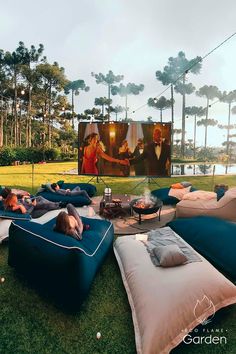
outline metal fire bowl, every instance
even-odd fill
[[[139,214],[143,214],[146,215],[155,213],[161,208],[163,204],[161,200],[159,199],[156,200],[154,206],[153,206],[149,208],[141,208],[134,206],[135,203],[141,199],[142,198],[139,198],[132,200],[130,203],[131,206],[134,211]]]

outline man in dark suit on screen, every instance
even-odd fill
[[[147,164],[147,176],[170,176],[170,155],[171,157],[170,146],[162,138],[162,131],[158,128],[154,128],[153,135],[153,141],[149,143],[145,144],[143,154],[136,158],[130,160],[131,165],[138,163],[141,161],[145,160]]]

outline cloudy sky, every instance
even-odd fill
[[[97,85],[90,72],[107,73],[110,69],[116,74],[124,75],[124,84],[131,82],[145,85],[144,91],[138,96],[129,96],[128,104],[132,119],[139,120],[152,116],[154,121],[159,121],[159,112],[146,106],[147,98],[158,96],[165,88],[155,79],[155,72],[164,68],[170,56],[175,57],[181,49],[189,60],[198,56],[204,56],[236,31],[235,15],[236,11],[236,0],[228,0],[217,2],[213,0],[165,0],[70,0],[66,1],[56,0],[42,0],[38,2],[27,0],[5,2],[0,0],[1,7],[0,16],[0,49],[12,51],[17,47],[19,41],[23,41],[26,46],[43,44],[45,48],[45,54],[51,64],[55,61],[65,68],[65,72],[69,80],[83,79],[90,88],[88,93],[83,92],[76,99],[77,112],[81,112],[85,109],[93,107],[95,97],[106,96],[107,92],[105,85]],[[236,35],[204,60],[200,75],[189,75],[188,80],[198,89],[204,85],[215,85],[222,91],[228,91],[236,89]],[[225,124],[227,117],[227,104],[217,103],[210,108],[209,117],[217,119],[221,124]],[[209,145],[220,145],[225,139],[224,133],[216,128],[209,128]],[[177,129],[181,124],[181,97],[176,94],[175,120]],[[205,100],[193,95],[186,100],[186,105],[200,105],[205,106]],[[188,118],[187,123],[187,139],[192,137],[193,118]],[[203,128],[199,128],[197,140],[199,145],[203,143],[204,136]],[[124,105],[124,99],[114,96],[113,105],[119,104]],[[163,116],[165,121],[170,121],[170,111],[166,110]],[[164,95],[169,99],[170,95],[169,89]]]

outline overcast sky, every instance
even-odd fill
[[[12,51],[17,47],[19,41],[23,41],[26,46],[43,44],[45,48],[44,53],[51,64],[55,61],[65,68],[65,72],[69,80],[83,79],[90,88],[88,93],[83,92],[76,99],[77,112],[83,112],[84,109],[93,107],[95,97],[106,96],[108,91],[104,85],[97,85],[90,72],[107,73],[110,69],[116,74],[124,75],[124,84],[131,82],[145,85],[144,91],[138,96],[129,96],[128,103],[130,110],[132,119],[139,120],[152,116],[154,121],[159,121],[159,112],[146,106],[140,110],[139,107],[146,104],[148,98],[158,96],[165,88],[155,79],[155,72],[162,69],[167,63],[170,56],[175,57],[181,49],[189,60],[198,56],[204,56],[236,31],[236,0],[227,0],[219,2],[212,0],[200,0],[196,1],[186,0],[75,0],[62,1],[58,0],[42,0],[38,2],[27,0],[18,1],[14,0],[8,2],[0,0],[1,9],[0,14],[0,49]],[[204,85],[215,85],[222,91],[228,91],[236,89],[236,36],[235,36],[204,60],[200,75],[189,75],[189,80],[198,89]],[[227,104],[217,103],[210,109],[209,117],[217,119],[222,124],[226,124],[227,114]],[[209,145],[218,145],[225,140],[224,133],[218,129],[209,127]],[[176,94],[175,118],[176,122],[175,127],[179,128],[181,124],[181,96]],[[194,94],[186,98],[186,105],[205,105],[204,99],[198,98]],[[192,138],[192,130],[193,118],[188,118],[187,123],[187,138]],[[113,106],[119,104],[124,105],[124,99],[113,95]],[[203,143],[203,128],[198,128],[198,145]],[[170,120],[170,110],[166,110],[163,115],[165,122]],[[170,92],[166,91],[164,95],[170,99]],[[236,116],[232,116],[234,123]]]

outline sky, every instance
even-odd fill
[[[179,51],[184,51],[188,60],[199,56],[203,57],[236,31],[235,15],[236,11],[236,0],[226,0],[220,3],[213,0],[200,0],[196,1],[186,0],[70,0],[66,1],[56,0],[42,0],[38,2],[27,0],[18,1],[14,0],[8,2],[0,0],[0,48],[6,51],[14,51],[18,45],[19,41],[23,41],[26,46],[43,44],[45,48],[44,54],[50,63],[57,61],[59,65],[65,68],[65,74],[69,80],[83,79],[90,88],[89,93],[82,92],[76,99],[76,111],[81,114],[85,109],[93,107],[95,97],[107,96],[107,86],[96,84],[95,79],[91,76],[91,72],[97,73],[101,72],[105,74],[111,69],[116,75],[124,75],[123,83],[145,84],[144,92],[137,96],[129,96],[128,101],[130,118],[139,121],[151,116],[154,121],[159,121],[159,111],[145,105],[149,97],[158,97],[166,87],[156,80],[155,74],[157,70],[162,70],[167,63],[169,57],[176,57]],[[204,85],[215,85],[222,91],[230,91],[236,89],[236,35],[212,53],[203,61],[200,75],[189,74],[188,80],[198,89]],[[216,103],[210,108],[209,118],[217,119],[220,124],[226,124],[228,111],[227,105],[223,103]],[[226,140],[226,133],[215,127],[210,127],[208,137],[209,146],[220,146],[222,142]],[[175,128],[181,128],[181,96],[175,94]],[[186,98],[186,106],[196,105],[205,107],[206,103],[204,99],[193,94]],[[193,118],[188,118],[186,122],[187,140],[193,137]],[[204,129],[199,127],[197,133],[197,145],[203,145],[204,139]],[[124,98],[113,96],[113,105],[124,105]],[[166,110],[163,114],[163,121],[171,121],[171,110]],[[163,94],[168,100],[170,97],[170,89]],[[236,116],[234,115],[231,122],[235,122]]]

